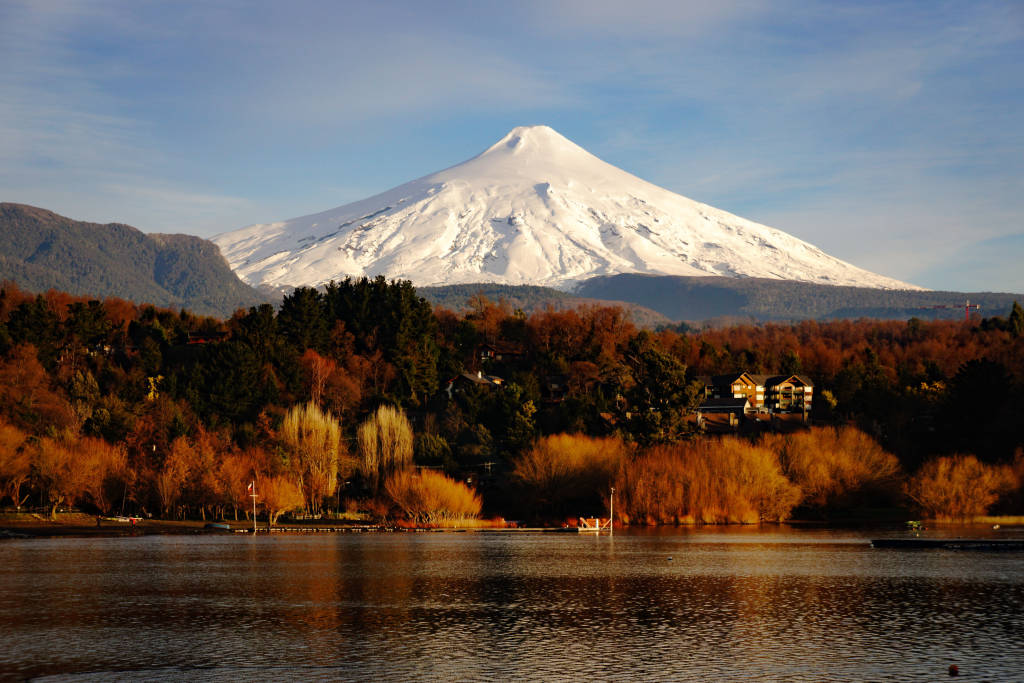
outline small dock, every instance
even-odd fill
[[[577,531],[580,533],[593,533],[612,532],[612,524],[611,519],[603,518],[589,518],[581,517],[578,521]]]
[[[873,548],[896,549],[938,549],[961,550],[999,551],[1024,551],[1024,539],[974,539],[908,538],[890,538],[888,539],[872,539],[871,544]]]

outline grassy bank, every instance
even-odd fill
[[[101,520],[98,526],[96,516],[82,513],[58,513],[55,519],[36,513],[0,513],[0,534],[10,537],[105,536],[127,536],[153,534],[201,533],[205,531],[205,521],[138,520],[134,525],[129,522],[118,522],[107,519]]]

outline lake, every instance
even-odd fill
[[[0,543],[0,677],[66,680],[442,680],[446,681],[827,680],[936,680],[956,663],[964,680],[1024,680],[1024,552],[871,549],[866,539],[881,532],[775,526],[617,532],[613,538],[556,533],[385,533],[252,536],[223,535],[7,540]]]

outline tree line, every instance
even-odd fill
[[[97,300],[54,292],[34,296],[5,282],[0,302],[0,497],[17,505],[78,505],[106,513],[127,509],[168,516],[247,515],[247,485],[253,480],[269,517],[300,508],[311,514],[348,509],[431,524],[488,515],[548,518],[601,511],[611,485],[622,491],[622,511],[635,523],[750,521],[884,504],[910,504],[937,517],[980,514],[968,500],[983,500],[985,509],[1018,510],[1024,415],[1024,312],[1016,303],[1008,314],[975,322],[875,321],[750,325],[695,331],[637,329],[623,310],[602,305],[527,313],[474,295],[460,312],[428,304],[409,283],[375,278],[332,282],[322,289],[298,288],[278,306],[258,305],[224,320],[113,299]],[[795,434],[711,439],[698,433],[690,414],[704,394],[698,376],[739,372],[802,373],[815,381],[814,427]]]

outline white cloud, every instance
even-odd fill
[[[231,2],[182,4],[8,0],[0,5],[0,183],[7,200],[33,202],[77,218],[126,221],[146,230],[183,230],[209,234],[252,222],[300,215],[361,197],[356,189],[386,177],[395,184],[461,159],[460,142],[434,137],[471,119],[475,137],[493,123],[493,140],[518,116],[540,123],[550,116],[569,124],[560,131],[611,162],[667,188],[793,233],[862,266],[913,282],[960,246],[1011,231],[1024,207],[1024,125],[1019,116],[1024,73],[1019,70],[1024,13],[1019,3],[849,3],[741,0],[727,2],[576,0],[512,3],[272,3]]]
[[[668,36],[677,38],[706,36],[712,34],[738,20],[749,21],[770,10],[773,5],[762,0],[720,0],[714,3],[701,0],[633,0],[627,3],[616,0],[561,0],[557,2],[530,2],[532,18],[539,30],[562,35],[569,33],[627,37],[633,39],[655,39]]]

